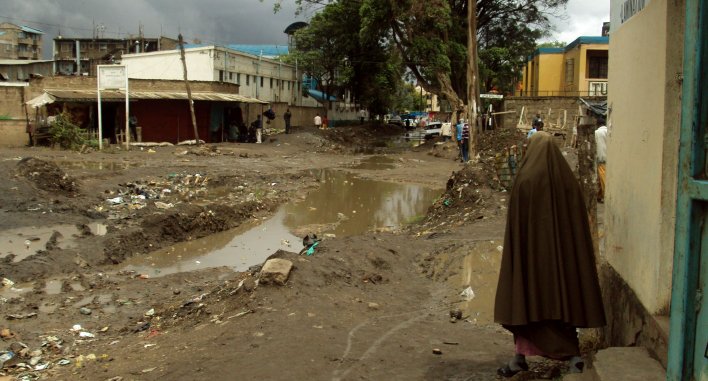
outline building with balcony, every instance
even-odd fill
[[[0,23],[0,59],[19,60],[38,60],[42,58],[41,51],[43,31],[25,26],[20,26],[9,23]]]
[[[563,48],[539,48],[528,58],[523,70],[522,86],[516,95],[527,96],[606,96],[608,83],[608,60],[609,36],[581,36]]]
[[[93,38],[74,38],[59,36],[53,40],[53,58],[55,62],[54,73],[60,75],[83,75],[96,76],[96,65],[107,64],[119,62],[123,54],[150,52],[157,51],[161,49],[174,49],[177,43],[174,39],[164,37],[156,38],[133,37],[121,39],[91,37]]]

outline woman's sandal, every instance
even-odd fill
[[[513,370],[508,366],[510,365],[506,364],[502,367],[497,369],[497,374],[505,378],[509,378],[512,377],[518,373],[522,371],[527,371],[528,369],[528,364],[524,362],[522,363],[517,364],[521,369],[517,370]]]

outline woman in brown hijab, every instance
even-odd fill
[[[538,132],[531,137],[526,154],[521,162],[510,196],[503,254],[495,303],[495,320],[514,334],[516,354],[510,362],[497,371],[501,376],[510,377],[522,370],[529,370],[524,356],[537,355],[558,360],[570,360],[570,372],[582,372],[583,364],[580,354],[576,328],[599,327],[605,325],[605,315],[600,292],[586,207],[580,187],[565,159],[550,135],[544,132]]]

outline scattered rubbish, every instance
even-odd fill
[[[71,330],[77,332],[75,331],[80,331],[82,330],[82,326],[78,324],[76,324],[72,326]]]
[[[461,292],[460,295],[461,296],[466,300],[464,301],[469,301],[475,298],[475,294],[472,288],[468,286],[468,287]]]
[[[155,205],[158,209],[169,209],[175,206],[171,203],[166,203],[158,201],[157,202],[156,200]]]
[[[303,238],[303,245],[304,247],[299,254],[300,255],[305,252],[309,256],[313,255],[315,247],[319,244],[319,240],[316,234],[309,234],[304,237]]]
[[[235,315],[228,318],[229,319],[233,318],[237,318],[254,312],[253,310],[246,310],[241,312],[240,312]]]
[[[81,314],[86,315],[90,315],[92,314],[92,310],[86,307],[81,307],[79,311],[80,311]]]
[[[499,253],[503,252],[503,246],[500,245],[496,247],[497,251],[501,252]]]
[[[450,317],[454,319],[461,320],[462,318],[462,311],[459,309],[454,309],[450,311]]]
[[[156,346],[158,344],[151,343],[147,343],[149,344],[145,344],[144,347],[144,348],[148,348]]]
[[[442,354],[442,350],[438,348],[433,348],[432,353],[437,355],[441,355]]]
[[[336,234],[331,233],[327,233],[323,235],[326,237],[329,238],[336,238]]]
[[[447,341],[443,341],[443,344],[450,345],[459,345],[459,342]]]
[[[0,330],[0,338],[5,339],[11,338],[15,336],[16,335],[7,328],[2,328],[4,329]]]
[[[119,196],[119,197],[112,198],[107,200],[110,203],[114,205],[116,205],[124,203],[124,202],[123,198]]]
[[[83,331],[79,332],[79,334],[80,338],[94,338],[95,336],[94,334],[89,332]]]
[[[12,287],[15,283],[9,279],[5,278],[2,278],[2,286],[5,287]]]
[[[146,373],[149,373],[155,370],[156,369],[158,368],[154,367],[152,368],[150,368],[144,369],[140,372],[144,374]]]
[[[57,360],[56,364],[61,366],[65,366],[71,364],[71,361],[67,359],[62,359],[58,361]]]
[[[50,363],[42,363],[44,364],[39,364],[35,365],[34,370],[37,371],[41,371],[47,369],[49,367]]]
[[[37,313],[31,312],[33,313],[21,314],[11,314],[6,316],[6,319],[9,320],[20,320],[30,318],[37,317]]]
[[[143,315],[148,316],[152,316],[156,313],[155,312],[154,308],[149,310]]]
[[[372,302],[368,303],[368,308],[372,310],[378,310],[380,307],[381,306],[377,303]]]
[[[0,352],[0,369],[2,369],[4,363],[10,360],[15,357],[15,353],[11,351],[6,351],[4,352]]]
[[[135,333],[147,330],[150,326],[150,322],[139,322],[136,327],[136,328],[133,329],[134,334]]]

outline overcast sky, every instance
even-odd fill
[[[142,23],[145,37],[157,37],[161,35],[176,38],[180,30],[188,43],[198,39],[206,43],[225,44],[230,43],[253,44],[287,44],[287,39],[283,31],[290,23],[297,21],[307,21],[311,14],[295,15],[294,0],[282,0],[283,9],[274,15],[273,6],[276,0],[122,0],[3,0],[0,21],[29,26],[45,31],[44,57],[51,57],[51,42],[59,33],[68,37],[91,37],[97,27],[104,37],[125,37],[129,34],[138,35],[138,25]],[[568,43],[581,35],[599,35],[603,21],[609,21],[609,0],[569,0],[565,18],[556,20],[556,30],[549,39]]]
[[[597,36],[601,35],[602,23],[610,21],[610,0],[569,0],[565,12],[565,17],[554,19],[555,29],[551,37],[544,39],[552,41],[561,41],[567,43],[571,42],[580,36]]]

